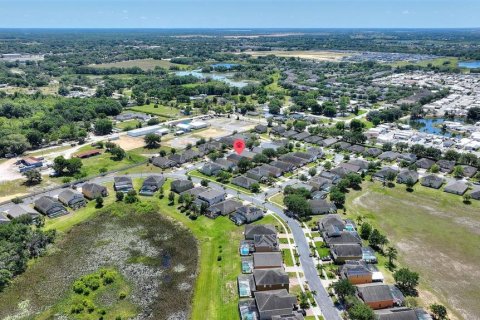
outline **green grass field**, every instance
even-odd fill
[[[133,119],[134,120],[129,120],[121,122],[115,124],[115,127],[123,131],[127,131],[130,130],[135,129],[140,122],[140,121]]]
[[[101,168],[105,168],[109,171],[116,170],[129,165],[140,163],[146,160],[146,158],[133,152],[127,152],[127,157],[120,161],[112,160],[110,153],[104,153],[100,155],[85,159],[82,160],[83,165],[82,172],[86,173],[86,176],[93,176],[98,175]]]
[[[138,106],[136,106],[129,109],[131,110],[141,112],[153,115],[162,117],[168,119],[172,119],[179,118],[183,117],[183,116],[178,109],[171,107],[159,105],[156,109],[154,104],[152,103],[148,105]]]
[[[89,65],[98,68],[127,68],[138,67],[143,70],[147,71],[148,70],[152,70],[157,67],[167,69],[173,66],[177,66],[183,69],[188,66],[178,64],[174,64],[169,61],[165,60],[145,59],[135,59],[137,60],[132,60],[116,62],[100,64],[96,65]]]
[[[281,207],[284,207],[284,202],[283,204],[284,197],[283,193],[278,193],[269,199],[269,201]]]
[[[458,65],[458,58],[450,57],[445,57],[447,58],[442,58],[427,60],[425,60],[413,63],[408,61],[398,61],[390,64],[394,67],[400,67],[412,64],[412,65],[416,65],[420,66],[425,67],[429,64],[440,67],[445,65],[443,64],[447,63],[452,67],[457,67]]]
[[[348,215],[353,219],[359,214],[388,236],[391,244],[399,251],[400,265],[405,265],[420,273],[420,297],[426,306],[436,301],[446,304],[457,318],[471,319],[480,313],[480,306],[477,302],[480,298],[480,286],[476,273],[480,264],[480,214],[480,202],[473,200],[471,205],[464,204],[461,197],[416,185],[412,193],[407,192],[404,185],[397,185],[393,188],[383,188],[380,183],[364,182],[362,191],[351,191],[347,196],[346,206]],[[383,268],[384,258],[380,256],[379,266]]]

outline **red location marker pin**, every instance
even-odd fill
[[[238,139],[234,141],[233,146],[235,151],[240,155],[243,151],[245,148],[245,143],[242,139]]]

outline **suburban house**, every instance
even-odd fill
[[[352,164],[358,166],[360,169],[360,171],[367,171],[369,166],[369,162],[365,160],[356,158],[358,159],[352,159],[347,162],[350,164]]]
[[[255,235],[276,235],[277,233],[276,229],[273,225],[269,224],[261,224],[257,225],[246,225],[245,228],[244,235],[246,240],[254,240]]]
[[[82,185],[82,192],[85,198],[91,200],[95,199],[99,197],[104,197],[108,196],[108,191],[106,187],[105,186],[94,183],[86,183]]]
[[[244,158],[244,157],[235,153],[234,153],[227,155],[226,160],[227,160],[232,163],[236,165],[237,165],[242,158]]]
[[[329,147],[333,145],[338,142],[338,139],[334,138],[327,138],[321,141],[321,146],[325,147]]]
[[[409,164],[415,163],[417,160],[417,156],[415,154],[411,153],[401,153],[397,160],[400,161],[404,161],[408,163]]]
[[[439,167],[441,172],[447,173],[451,173],[453,170],[455,166],[455,161],[445,160],[440,160],[436,163]]]
[[[163,169],[174,167],[178,164],[174,161],[166,157],[155,157],[154,159],[153,157],[152,164],[155,166],[159,167]]]
[[[171,186],[171,191],[175,192],[180,194],[181,193],[185,191],[193,188],[194,186],[191,180],[179,180],[181,179],[172,181]]]
[[[261,269],[280,268],[283,266],[283,262],[282,255],[280,252],[261,252],[259,253],[255,252],[254,254],[253,252],[253,257],[254,269]]]
[[[261,269],[253,271],[253,275],[255,283],[256,291],[267,291],[272,290],[285,289],[289,292],[289,277],[287,273],[281,268],[275,268],[273,269]]]
[[[214,163],[220,166],[223,170],[228,171],[234,171],[236,167],[235,163],[232,162],[223,158],[219,158],[215,160]]]
[[[222,191],[220,191],[215,189],[211,189],[198,194],[198,195],[197,199],[202,202],[206,203],[209,206],[211,206],[219,203],[225,200],[225,198],[226,194]]]
[[[187,195],[185,194],[191,195],[194,199],[195,197],[196,199],[199,194],[204,192],[208,190],[208,188],[202,186],[198,186],[187,190],[180,193],[180,195]]]
[[[280,126],[275,126],[271,128],[272,133],[279,135],[285,132],[286,130],[286,128],[282,126],[278,125]]]
[[[336,213],[337,209],[334,203],[326,201],[327,200],[321,199],[317,199],[319,200],[310,200],[308,201],[311,209],[311,213],[314,214],[325,214]]]
[[[276,234],[272,235],[273,234],[270,234],[266,235],[255,235],[254,238],[253,243],[255,251],[256,252],[278,252],[279,250],[279,242]]]
[[[348,150],[349,151],[356,154],[360,154],[364,152],[365,151],[365,147],[364,147],[360,145],[353,145],[349,147]]]
[[[310,185],[302,182],[298,182],[291,185],[289,185],[289,187],[295,190],[304,189],[310,192],[312,192],[314,188]]]
[[[221,215],[224,216],[231,214],[231,213],[236,211],[238,208],[242,206],[242,203],[238,201],[232,199],[228,199],[224,201],[211,206],[207,209],[207,213],[205,215],[210,218],[215,218]]]
[[[30,216],[34,222],[37,218],[38,220],[39,214],[33,208],[27,205],[23,204],[14,204],[14,205],[10,207],[2,213],[8,218],[11,219],[15,219],[20,217],[26,215]]]
[[[324,238],[325,243],[327,246],[349,244],[361,244],[361,240],[356,232],[344,231],[335,231],[337,230],[333,231],[334,232],[328,231],[327,230],[326,235]]]
[[[305,131],[303,132],[301,132],[293,136],[293,139],[300,141],[304,141],[307,138],[311,136],[309,132]]]
[[[160,175],[153,175],[151,176],[150,176],[145,179],[139,192],[140,195],[149,196],[151,196],[162,187],[165,181],[164,177]]]
[[[418,180],[419,176],[417,172],[412,170],[401,170],[397,177],[397,183],[406,184],[410,179],[414,184],[419,181]]]
[[[426,169],[424,170],[429,170],[435,163],[436,162],[430,159],[425,158],[421,158],[415,162],[415,165],[419,168]]]
[[[474,191],[472,191],[470,195],[471,195],[472,199],[479,200],[480,200],[480,189]]]
[[[297,302],[297,297],[288,293],[287,289],[279,289],[281,290],[262,291],[258,291],[254,293],[256,303],[259,315],[259,320],[285,319],[281,317],[294,314],[293,310]],[[280,318],[275,317],[280,315]]]
[[[269,176],[277,178],[281,176],[282,174],[282,170],[274,166],[267,164],[262,164],[259,168],[264,171],[267,172],[268,172]]]
[[[268,127],[264,125],[258,124],[260,125],[256,125],[254,129],[256,132],[261,134],[263,133],[267,133],[268,129]]]
[[[234,177],[231,181],[232,184],[242,187],[249,190],[254,183],[258,183],[259,182],[251,178],[247,177],[243,175],[239,175],[241,176]]]
[[[117,191],[125,193],[127,193],[132,190],[134,190],[133,185],[132,179],[130,177],[124,176],[116,176],[118,177],[114,177],[114,190]]]
[[[323,150],[321,148],[317,147],[311,147],[307,149],[306,152],[307,153],[313,156],[313,160],[321,159],[324,154]]]
[[[5,215],[2,213],[0,213],[0,225],[3,224],[5,224],[10,223],[10,219]]]
[[[442,177],[432,174],[422,178],[420,183],[421,183],[422,186],[438,189],[444,184],[444,180]]]
[[[372,283],[372,277],[373,273],[370,269],[367,263],[362,260],[347,260],[344,265],[340,269],[340,277],[347,280],[354,285]]]
[[[295,152],[291,154],[296,157],[301,158],[308,161],[309,162],[315,161],[317,157],[313,154],[306,152]]]
[[[46,215],[51,218],[60,216],[68,213],[67,209],[57,200],[51,197],[47,196],[43,196],[35,200],[34,204],[34,208],[39,212],[44,215]]]
[[[259,208],[252,206],[242,206],[237,209],[235,213],[230,216],[230,220],[232,220],[235,224],[239,225],[246,224],[256,221],[262,218],[263,216],[263,211]]]
[[[390,286],[385,284],[376,284],[365,284],[356,286],[357,290],[357,294],[360,299],[366,304],[370,307],[375,310],[379,309],[392,308],[394,305],[394,298],[391,291]]]
[[[297,168],[294,164],[287,162],[276,160],[274,161],[273,161],[269,164],[280,169],[281,171],[282,169],[282,173],[286,172],[290,172],[296,169]]]
[[[208,176],[212,176],[217,174],[217,173],[223,169],[219,164],[209,162],[207,163],[206,163],[198,170],[202,173]]]
[[[364,151],[363,154],[366,157],[370,157],[375,158],[382,154],[382,150],[378,148],[369,148]]]
[[[348,151],[348,150],[351,146],[351,144],[347,142],[341,141],[342,142],[338,142],[335,146],[337,148],[344,151]]]
[[[262,182],[267,180],[270,175],[269,171],[267,171],[263,169],[260,167],[256,167],[247,171],[245,174],[247,177],[255,180],[259,182]]]
[[[321,177],[330,180],[332,184],[334,184],[338,183],[341,179],[342,178],[338,175],[332,172],[328,171],[322,171],[321,173],[320,171],[319,177]]]
[[[397,308],[383,309],[374,311],[377,320],[383,320],[432,320],[429,314],[422,309],[414,310],[409,308],[403,307],[399,307]]]
[[[378,156],[379,159],[389,161],[393,161],[397,159],[400,155],[401,154],[393,151],[386,151],[384,152]]]
[[[382,181],[385,181],[389,174],[393,173],[396,176],[398,174],[398,170],[390,167],[385,167],[373,174],[373,177],[378,179]]]
[[[168,159],[171,161],[176,163],[176,165],[182,164],[187,162],[188,161],[187,157],[183,154],[176,153],[168,156]]]
[[[302,166],[306,164],[309,161],[307,160],[293,155],[293,153],[288,153],[290,154],[285,154],[279,157],[279,160],[286,162],[291,164],[297,168]]]
[[[323,237],[328,237],[330,232],[330,234],[339,232],[344,230],[346,225],[342,218],[337,214],[331,214],[322,218],[318,223],[319,227],[319,231],[321,232],[322,236]]]
[[[69,189],[65,189],[58,195],[58,199],[62,204],[75,210],[76,210],[87,205],[84,197],[82,193]]]
[[[444,192],[460,195],[462,195],[468,190],[468,186],[465,182],[461,181],[456,181],[449,184],[444,188]]]
[[[346,162],[348,163],[340,163],[337,168],[341,168],[345,169],[347,174],[350,173],[359,173],[364,170],[358,165],[350,162]],[[333,170],[332,171],[333,173]]]
[[[314,190],[319,190],[328,191],[333,186],[332,181],[326,178],[319,176],[315,176],[309,180],[308,183],[308,184],[312,186]]]
[[[463,176],[466,177],[470,178],[474,176],[477,173],[478,169],[472,166],[466,165],[462,165],[461,167],[463,171]]]

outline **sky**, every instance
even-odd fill
[[[475,28],[480,27],[480,0],[0,0],[0,28]]]

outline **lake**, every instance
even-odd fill
[[[462,68],[476,69],[480,68],[480,61],[463,61],[465,62],[460,62],[459,61],[458,66]]]
[[[224,82],[231,86],[238,87],[236,88],[241,88],[247,86],[249,83],[245,81],[237,81],[230,79],[232,75],[228,74],[210,73],[202,73],[201,70],[194,70],[192,71],[178,71],[174,73],[178,76],[186,76],[190,75],[201,79],[205,79],[210,78],[210,79]]]
[[[442,118],[426,118],[424,119],[410,120],[409,124],[413,128],[421,132],[447,137],[452,137],[452,133],[448,131],[442,129],[442,124],[446,121],[452,121],[463,122],[463,119],[454,119],[454,120]]]

